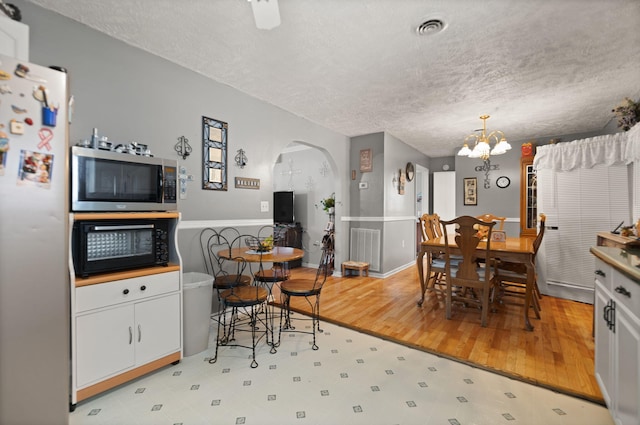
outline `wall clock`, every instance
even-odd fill
[[[500,176],[496,181],[496,185],[500,188],[505,188],[509,186],[510,184],[510,180],[508,177],[504,176]]]
[[[407,181],[411,182],[413,179],[415,174],[415,170],[414,166],[411,162],[407,162],[405,170],[406,176]]]

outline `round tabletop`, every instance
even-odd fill
[[[239,257],[243,258],[248,262],[285,262],[297,260],[303,258],[305,252],[301,249],[290,247],[283,247],[277,246],[273,247],[271,251],[260,253],[246,246],[244,247],[234,248],[229,251],[228,249],[222,250],[217,253],[220,258],[230,259],[239,258]]]

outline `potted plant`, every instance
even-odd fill
[[[632,127],[640,120],[640,102],[635,102],[631,99],[626,96],[621,104],[611,111],[618,117],[618,127],[621,127],[624,131],[628,131]]]
[[[335,210],[335,193],[332,193],[330,197],[323,199],[320,201],[323,207],[323,210],[329,214],[333,214]]]

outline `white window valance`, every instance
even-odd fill
[[[627,142],[625,155],[627,164],[633,162],[640,162],[640,124],[637,124],[624,134],[628,135],[627,136]]]
[[[537,149],[533,167],[538,170],[543,169],[552,169],[556,171],[568,171],[580,168],[591,168],[596,165],[601,164],[607,165],[624,164],[633,161],[629,157],[630,153],[628,147],[628,134],[635,129],[637,133],[636,126],[627,132],[618,133],[577,140],[571,142],[540,146]],[[640,146],[635,149],[640,153]]]

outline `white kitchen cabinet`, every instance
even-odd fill
[[[29,61],[29,27],[25,24],[1,15],[0,18],[0,53],[24,61]]]
[[[610,267],[600,259],[596,259],[595,337],[595,374],[605,401],[617,425],[637,425],[640,421],[640,319],[638,315],[640,311],[640,283],[631,279],[614,268]]]
[[[135,366],[135,355],[133,342],[134,310],[133,304],[76,317],[76,387],[80,388]]]
[[[168,296],[135,304],[135,330],[136,364],[144,364],[170,353],[180,350],[181,340],[181,303],[179,293]]]
[[[75,268],[72,262],[68,265],[71,273],[71,410],[75,409],[76,403],[172,363],[177,363],[182,357],[182,312],[181,259],[176,245],[179,213],[92,213],[70,214],[70,239],[72,235],[74,220],[103,220],[165,218],[170,220],[169,251],[169,265],[159,266],[97,274],[85,277],[75,275]]]
[[[82,388],[131,368],[145,364],[180,349],[180,294],[171,295],[145,301],[133,302],[103,310],[78,316],[76,320],[76,387]],[[106,283],[101,286],[118,286],[111,283]],[[88,287],[79,289],[91,290],[95,288]]]

